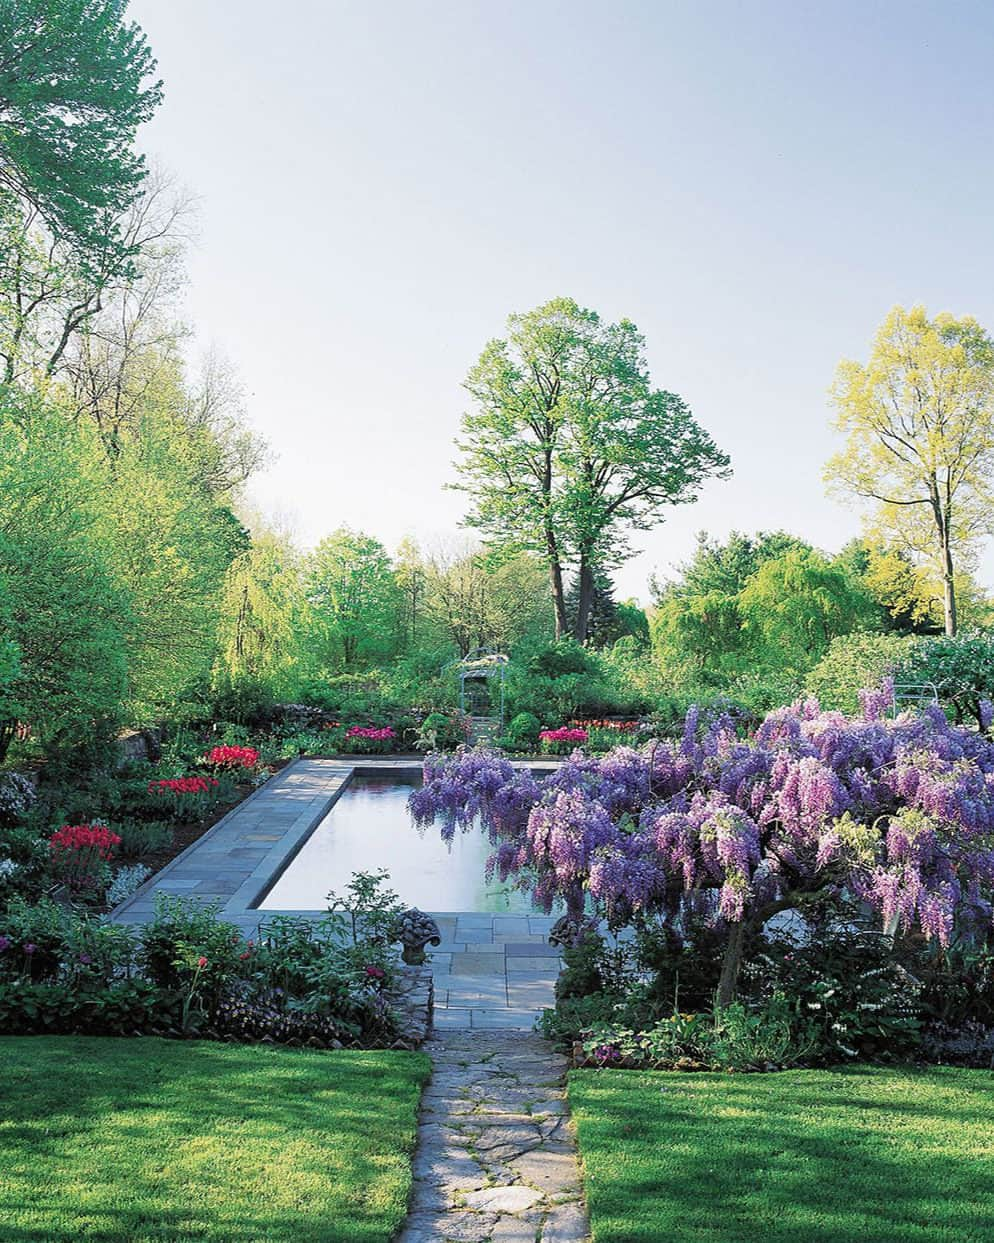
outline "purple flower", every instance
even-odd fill
[[[37,946],[31,942],[26,942],[23,947],[23,951],[26,956],[31,956],[36,952]]]
[[[9,948],[11,943],[9,938],[5,935],[0,935],[0,952],[4,952]]]
[[[79,954],[79,962],[83,965],[90,965],[92,962],[92,957],[87,953],[83,952]]]

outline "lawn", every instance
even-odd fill
[[[143,1039],[12,1037],[0,1039],[0,1235],[5,1243],[78,1239],[136,1243],[209,1240],[221,1243],[386,1243],[405,1214],[419,1094],[430,1067],[425,1055],[394,1052],[332,1052]]]
[[[595,1243],[656,1243],[667,1238],[687,1243],[962,1243],[994,1239],[994,1074],[945,1068],[919,1072],[873,1069],[731,1076],[584,1070],[570,1074],[569,1096],[578,1130]]]

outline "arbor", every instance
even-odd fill
[[[145,175],[144,159],[133,148],[137,128],[152,116],[162,97],[161,83],[148,81],[156,66],[140,27],[125,20],[126,0],[6,0],[0,8],[0,183],[40,212],[57,238],[67,239],[99,266],[112,256],[119,264],[127,261],[130,249],[116,221],[131,204]]]
[[[475,407],[463,416],[458,487],[470,496],[471,510],[466,520],[498,548],[539,553],[548,568],[557,637],[570,630],[564,598],[564,566],[577,565],[579,596],[572,634],[585,642],[597,573],[625,558],[627,530],[650,528],[667,506],[694,501],[704,479],[727,476],[729,462],[677,395],[652,388],[644,355],[644,340],[630,321],[604,325],[597,314],[561,297],[528,313],[509,317],[507,338],[490,341],[464,383]]]
[[[894,308],[876,335],[868,362],[842,361],[831,393],[837,413],[836,428],[847,436],[845,448],[826,465],[826,479],[831,489],[869,502],[872,529],[882,543],[931,562],[942,580],[945,632],[954,636],[957,628],[956,567],[971,560],[980,536],[994,532],[994,342],[974,319],[941,314],[930,320],[923,306]]]

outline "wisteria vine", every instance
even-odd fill
[[[991,921],[994,892],[994,743],[984,734],[950,724],[938,707],[890,718],[892,687],[862,693],[858,718],[822,710],[813,698],[770,713],[752,736],[743,739],[727,716],[703,724],[692,708],[680,740],[650,743],[638,750],[622,747],[595,759],[576,752],[553,773],[539,778],[494,751],[464,749],[449,757],[431,754],[425,761],[423,785],[409,801],[417,825],[438,824],[447,840],[479,819],[493,844],[489,872],[513,879],[547,912],[558,902],[577,918],[592,906],[617,925],[641,913],[676,913],[689,894],[710,897],[714,916],[732,925],[762,920],[816,892],[844,890],[869,903],[890,928],[916,929],[946,945],[958,919]]]

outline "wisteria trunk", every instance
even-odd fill
[[[745,921],[729,924],[729,934],[724,954],[718,988],[717,1001],[719,1008],[725,1008],[735,1001],[737,989],[737,984],[745,940]]]

